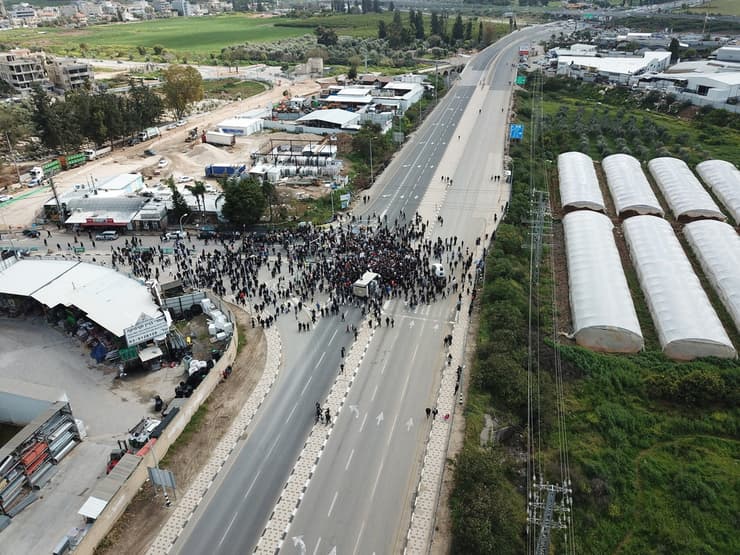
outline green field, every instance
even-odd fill
[[[335,29],[338,35],[373,36],[377,33],[377,20],[383,18],[390,20],[388,14],[342,15],[299,19],[277,18],[261,18],[238,14],[205,17],[174,18],[133,23],[101,25],[80,29],[49,28],[8,30],[2,33],[2,45],[6,48],[13,46],[40,48],[56,54],[74,56],[87,56],[97,58],[123,58],[142,59],[153,54],[153,46],[159,45],[179,59],[186,58],[190,61],[206,61],[213,55],[218,55],[223,47],[247,43],[265,43],[312,34],[317,25],[329,26]],[[143,56],[136,50],[140,46],[147,49]],[[80,45],[86,45],[84,52]]]
[[[233,78],[226,79],[204,80],[203,85],[204,93],[206,98],[231,99],[250,97],[263,92],[268,89],[266,84],[254,81],[246,81]]]
[[[740,16],[740,3],[736,0],[714,0],[703,6],[697,7],[690,10],[693,13],[702,13],[717,14],[733,16]]]

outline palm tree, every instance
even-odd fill
[[[195,198],[197,205],[198,211],[202,212],[201,213],[201,222],[203,218],[203,213],[205,210],[205,196],[206,192],[205,183],[201,181],[196,180],[192,186],[185,186],[191,193]]]

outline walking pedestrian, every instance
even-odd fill
[[[438,409],[435,407],[432,411],[432,418],[435,419],[438,413]]]
[[[426,414],[426,418],[429,419],[431,412],[431,408],[427,407],[425,410]]]

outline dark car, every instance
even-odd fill
[[[223,240],[230,240],[239,239],[241,236],[241,232],[233,230],[223,230],[218,233],[218,237]]]
[[[40,237],[40,233],[38,230],[28,229],[24,229],[22,232],[23,235],[30,238],[36,238]]]
[[[200,230],[198,234],[198,238],[201,239],[212,239],[217,237],[217,235],[216,231],[212,230]]]
[[[156,151],[152,149],[147,149],[144,151],[144,155],[147,156],[154,156],[156,155]]]

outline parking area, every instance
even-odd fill
[[[83,421],[88,436],[56,466],[54,478],[39,492],[41,498],[15,517],[10,525],[0,533],[0,553],[51,553],[57,542],[72,529],[83,524],[83,518],[76,513],[89,495],[98,479],[104,476],[109,453],[116,446],[116,439],[126,439],[129,431],[143,416],[154,416],[154,394],[171,397],[175,385],[182,379],[184,369],[180,366],[139,374],[130,374],[119,380],[117,367],[97,364],[90,356],[89,349],[74,337],[49,324],[40,316],[13,318],[0,318],[0,377],[41,388],[50,388],[66,393],[75,418]]]

